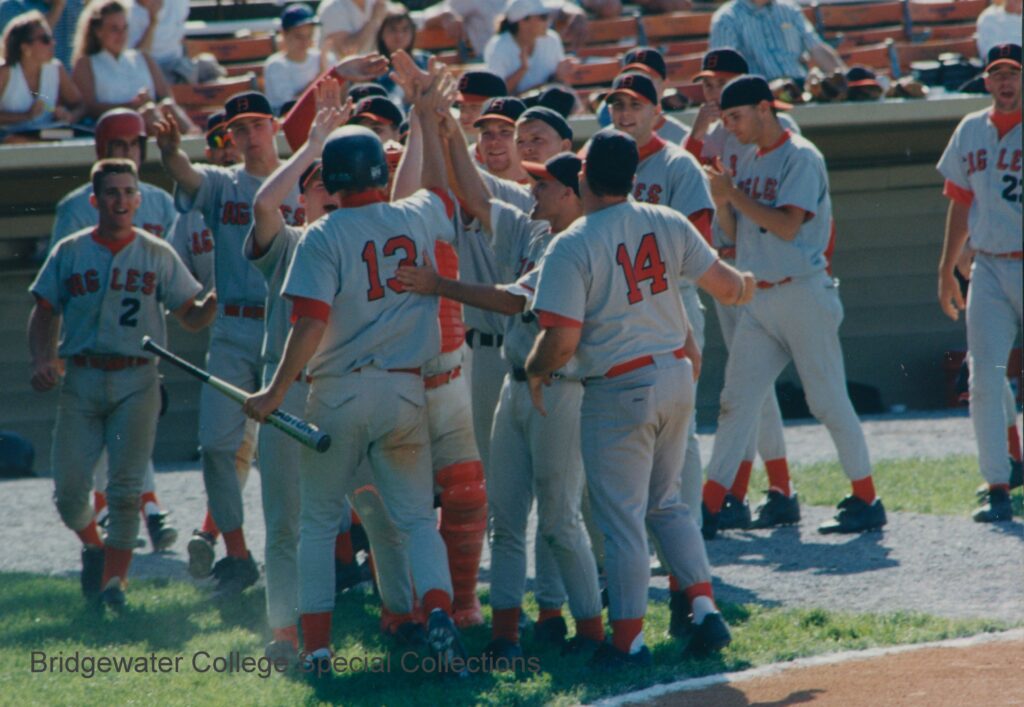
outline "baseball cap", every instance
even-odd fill
[[[658,92],[651,78],[644,74],[632,72],[620,74],[616,77],[609,92],[606,97],[606,101],[620,93],[644,100],[655,105],[659,105],[659,97]]]
[[[285,31],[300,26],[310,24],[319,24],[319,20],[310,6],[302,3],[295,3],[287,6],[282,12],[280,19],[281,29]]]
[[[636,70],[652,74],[656,74],[663,80],[667,79],[667,67],[663,55],[658,50],[648,47],[637,47],[626,54],[623,59],[623,71]]]
[[[792,108],[791,104],[780,101],[775,98],[765,78],[758,75],[744,75],[731,80],[723,89],[719,100],[720,110],[725,110],[740,106],[757,105],[762,101],[767,101],[775,108],[779,110],[787,110]]]
[[[576,105],[576,98],[575,94],[561,87],[555,86],[545,90],[537,97],[535,105],[545,107],[553,110],[559,114],[564,118],[568,119]]]
[[[362,119],[370,120],[374,122],[392,124],[396,129],[400,126],[404,119],[401,109],[388,98],[377,96],[371,96],[361,100],[356,106],[350,122]]]
[[[256,91],[249,91],[235,94],[228,99],[224,106],[224,126],[227,127],[236,120],[249,117],[266,118],[274,118],[274,114],[269,101],[264,94]]]
[[[570,152],[562,152],[549,159],[543,164],[535,162],[523,162],[521,166],[534,178],[540,180],[553,180],[573,189],[578,197],[580,193],[578,176],[583,162],[581,158]]]
[[[694,76],[694,80],[706,77],[720,76],[743,75],[749,73],[749,66],[744,57],[737,50],[730,48],[722,48],[707,52],[703,57],[701,71]]]
[[[505,96],[490,99],[485,103],[481,115],[473,123],[473,127],[479,127],[485,120],[500,120],[514,125],[518,119],[526,110],[525,104],[517,98]]]
[[[352,99],[354,103],[358,103],[364,99],[373,96],[377,96],[388,97],[388,92],[382,85],[375,83],[357,83],[349,88],[348,96]]]
[[[489,98],[501,97],[509,94],[506,83],[500,76],[488,71],[468,71],[460,76],[458,83],[458,90],[462,101],[482,102]]]
[[[868,68],[863,66],[858,65],[849,68],[846,74],[847,83],[848,87],[875,86],[879,86],[875,72]]]
[[[1008,43],[994,46],[988,51],[985,72],[989,71],[994,67],[1000,65],[1008,65],[1017,69],[1022,69],[1022,46]]]
[[[299,179],[299,185],[300,193],[304,193],[312,180],[319,177],[322,181],[322,160],[317,158],[304,170]]]
[[[590,183],[602,186],[615,193],[628,194],[631,190],[639,160],[639,152],[635,141],[631,136],[612,128],[606,128],[597,132],[590,141],[583,163],[583,171]]]
[[[205,135],[208,146],[215,149],[223,147],[226,140],[226,128],[225,121],[226,119],[224,111],[220,111],[209,116],[206,125]]]
[[[505,6],[504,13],[507,20],[514,23],[522,20],[530,16],[545,15],[549,15],[556,11],[561,3],[555,4],[549,4],[542,0],[508,0]]]
[[[532,120],[538,120],[543,122],[553,128],[560,138],[565,139],[572,140],[573,136],[572,130],[564,118],[557,112],[549,108],[539,106],[535,106],[524,111],[516,122],[517,124]]]

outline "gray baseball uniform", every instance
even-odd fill
[[[139,525],[139,500],[144,472],[154,444],[159,404],[159,385],[156,367],[140,346],[143,335],[165,344],[164,306],[173,311],[195,297],[201,288],[167,244],[138,229],[132,239],[111,245],[97,240],[90,228],[63,239],[51,253],[29,290],[63,317],[58,354],[69,363],[60,394],[53,449],[56,505],[64,523],[73,530],[83,530],[94,518],[90,500],[94,467],[105,445],[109,453],[109,479],[106,489],[109,514],[108,545],[122,549],[134,549]]]
[[[212,235],[214,246],[214,277],[218,293],[218,314],[212,329],[206,367],[210,373],[244,390],[257,390],[261,381],[260,356],[267,289],[263,277],[243,255],[242,246],[252,222],[251,205],[262,179],[247,172],[241,164],[228,168],[206,165],[196,165],[203,176],[202,184],[193,198],[178,188],[175,193],[176,205],[181,212],[198,211],[203,217]],[[242,527],[244,515],[240,486],[235,467],[235,455],[243,438],[246,419],[236,404],[207,385],[200,392],[199,439],[202,450],[203,474],[210,512],[222,533]],[[281,210],[287,225],[301,225],[304,221],[304,211],[299,204],[297,185]]]
[[[1016,421],[1007,418],[1003,405],[1007,360],[1024,318],[1022,307],[1022,195],[1024,180],[1022,173],[1021,126],[1020,122],[1001,137],[990,117],[990,109],[970,113],[959,123],[937,167],[947,181],[946,195],[968,206],[969,246],[976,251],[968,294],[966,315],[970,374],[969,383],[971,416],[978,445],[979,464],[982,475],[989,484],[1007,484],[1010,473],[1004,430]]]
[[[299,606],[302,614],[330,612],[334,605],[334,587],[323,570],[331,563],[335,538],[346,497],[359,489],[356,473],[363,459],[369,459],[375,486],[388,515],[408,540],[408,556],[414,583],[422,598],[435,589],[452,596],[446,551],[436,525],[424,389],[420,367],[440,352],[437,298],[407,295],[392,274],[399,264],[422,264],[438,240],[453,238],[451,216],[439,195],[422,190],[406,199],[338,210],[310,226],[297,248],[282,291],[293,300],[293,314],[324,319],[327,325],[320,345],[308,365],[312,381],[305,416],[332,436],[334,443],[325,455],[302,449],[300,476]],[[366,525],[372,549],[381,541],[371,522]],[[381,597],[391,610],[403,603],[403,598]]]
[[[655,130],[658,136],[667,142],[676,145],[681,145],[690,133],[689,127],[672,116],[663,115],[658,125]]]
[[[680,500],[680,476],[694,401],[692,368],[682,351],[689,325],[679,291],[679,278],[699,279],[717,258],[690,223],[674,211],[628,201],[584,216],[550,243],[542,263],[534,307],[542,326],[577,326],[582,328],[576,359],[585,384],[581,414],[581,445],[592,510],[605,538],[611,621],[644,617],[650,573],[647,540],[648,528],[663,550],[670,570],[686,587],[710,582],[710,571],[702,538],[691,509]]]
[[[196,279],[203,285],[203,294],[215,289],[215,263],[213,234],[208,227],[202,214],[198,211],[190,211],[183,214],[177,214],[168,241]]]
[[[734,441],[751,439],[764,401],[785,365],[792,359],[802,381],[812,413],[828,428],[846,475],[854,482],[872,474],[865,438],[846,390],[846,379],[838,333],[843,314],[836,281],[826,271],[825,252],[831,232],[832,212],[825,161],[814,145],[800,136],[787,133],[785,141],[769,151],[751,151],[738,156],[735,184],[755,200],[774,208],[790,205],[803,209],[808,216],[792,240],[781,240],[738,212],[736,242],[738,268],[754,272],[760,292],[741,314],[734,333],[721,396],[721,410],[712,455],[706,469],[709,481],[730,489],[745,448]]]
[[[581,620],[600,616],[602,608],[596,567],[580,511],[583,482],[583,466],[579,442],[579,413],[583,390],[571,364],[559,372],[553,385],[544,391],[548,417],[542,417],[533,407],[524,372],[525,362],[539,331],[535,315],[530,311],[539,271],[535,268],[551,238],[550,223],[532,220],[517,207],[495,199],[491,207],[491,221],[495,237],[495,249],[501,260],[520,263],[523,273],[507,291],[525,297],[528,303],[521,315],[507,317],[504,344],[504,356],[512,370],[506,375],[495,415],[491,438],[492,464],[489,479],[489,501],[493,521],[491,579],[491,604],[494,610],[520,608],[525,589],[526,571],[526,524],[535,497],[538,511],[537,543],[549,546],[566,590],[572,615]]]

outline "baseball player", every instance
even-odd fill
[[[799,506],[796,501],[797,495],[781,491],[790,485],[781,413],[775,394],[770,390],[761,409],[756,435],[748,442],[744,456],[737,470],[735,480],[725,498],[718,519],[717,529],[756,527],[763,528],[799,521]],[[703,164],[713,164],[717,157],[729,170],[734,171],[741,154],[758,149],[755,145],[743,145],[723,126],[719,104],[721,91],[730,80],[748,73],[748,66],[744,58],[735,50],[724,48],[706,52],[702,62],[702,70],[694,78],[701,83],[705,101],[694,120],[692,131],[684,143],[684,148]],[[766,468],[770,489],[780,489],[775,493],[769,492],[767,498],[755,511],[757,517],[752,520],[749,505],[746,499],[755,453],[760,453]],[[741,309],[715,303],[716,312],[726,346],[729,350]],[[723,239],[719,230],[713,233],[713,245],[723,259],[732,264],[736,257],[735,245]],[[777,116],[781,124],[794,133],[800,133],[796,124],[786,113],[780,112]]]
[[[164,167],[175,181],[177,205],[182,212],[200,210],[213,236],[217,291],[220,303],[210,342],[206,365],[209,372],[245,390],[257,390],[260,382],[260,350],[264,329],[266,285],[262,276],[242,254],[242,244],[250,228],[253,196],[261,183],[279,164],[275,141],[277,125],[266,97],[256,91],[236,94],[225,103],[225,124],[244,162],[228,168],[210,165],[194,166],[180,147],[181,136],[176,122],[170,114],[156,124],[157,138]],[[243,529],[243,504],[234,458],[244,435],[245,419],[234,402],[205,385],[200,396],[199,434],[204,479],[210,511],[224,538],[228,555],[212,568],[213,548],[197,530],[189,542],[189,571],[194,577],[215,576],[218,596],[224,597],[239,593],[258,579],[258,569],[246,545]],[[297,187],[280,209],[288,225],[298,226],[304,223],[304,211],[298,200]]]
[[[268,288],[266,330],[263,346],[263,385],[269,384],[279,363],[289,328],[290,304],[278,295],[303,230],[285,223],[280,207],[289,197],[295,185],[299,184],[300,200],[311,223],[341,206],[337,196],[328,194],[323,185],[319,155],[328,134],[351,114],[351,103],[340,109],[334,101],[334,106],[318,112],[306,144],[264,182],[256,194],[253,206],[254,222],[244,244],[244,254],[266,278]],[[264,651],[268,657],[294,659],[298,649],[298,578],[297,561],[299,506],[299,445],[278,430],[268,427],[261,430],[258,440],[263,511],[266,522],[266,593],[268,620],[273,638]],[[310,387],[306,377],[301,375],[290,388],[284,402],[285,410],[302,410]],[[339,94],[337,82],[321,83],[321,90],[336,99]],[[355,565],[350,537],[341,539],[342,546],[347,542],[347,566]],[[337,587],[339,543],[335,541],[335,583]],[[351,519],[351,511],[346,508],[341,520],[346,525]]]
[[[464,72],[459,78],[458,87],[459,95],[457,104],[460,125],[463,130],[470,131],[482,113],[484,105],[489,99],[503,97],[509,95],[505,81],[499,76],[491,72],[482,70]]]
[[[145,124],[141,116],[132,109],[117,108],[104,113],[96,124],[95,145],[97,160],[111,157],[131,159],[139,170],[145,157],[146,139]],[[57,206],[48,251],[52,251],[57,243],[70,235],[95,224],[96,212],[90,201],[92,183],[87,183],[63,196]],[[158,237],[166,237],[174,221],[175,213],[170,195],[160,188],[140,181],[139,185],[143,201],[136,213],[135,225]],[[167,513],[161,509],[155,490],[155,470],[151,461],[146,470],[140,509],[146,521],[146,526],[154,551],[169,549],[177,539],[177,530],[167,523]],[[104,449],[97,461],[94,484],[94,504],[97,520],[101,526],[107,521],[107,503],[104,491],[107,485],[108,455]]]
[[[361,125],[370,129],[384,142],[401,140],[400,127],[405,119],[402,109],[388,98],[379,96],[371,96],[358,101],[350,121],[353,125]]]
[[[667,77],[667,68],[663,55],[656,49],[649,47],[638,47],[624,54],[621,63],[621,73],[641,73],[650,78],[655,88],[656,103],[659,107]],[[653,127],[655,133],[665,142],[678,146],[682,144],[688,136],[691,129],[677,119],[664,114],[659,111]],[[605,127],[613,123],[610,112],[609,96],[606,96],[597,112],[597,118],[600,125]]]
[[[538,505],[538,544],[547,544],[566,588],[578,631],[569,650],[597,647],[604,639],[597,571],[580,512],[584,473],[579,452],[579,407],[583,389],[570,366],[562,371],[547,400],[557,412],[546,420],[532,409],[523,366],[539,327],[527,307],[536,283],[536,265],[553,234],[561,231],[583,214],[578,194],[579,158],[567,151],[551,158],[546,164],[523,162],[535,181],[533,189],[536,204],[530,216],[510,205],[492,198],[477,170],[468,162],[452,161],[462,205],[494,236],[496,250],[518,266],[513,285],[500,286],[463,283],[426,268],[400,268],[398,279],[420,294],[449,294],[456,300],[508,314],[503,353],[513,369],[505,378],[492,429],[489,501],[493,521],[490,600],[493,610],[492,640],[485,651],[494,657],[514,658],[523,655],[518,633],[526,576],[526,524],[535,497]],[[449,133],[459,129],[449,118]]]
[[[537,107],[527,110],[522,102],[514,98],[502,97],[489,100],[475,123],[479,137],[476,150],[482,158],[484,169],[478,171],[493,197],[530,214],[534,205],[532,194],[523,182],[529,179],[522,165],[523,153],[533,160],[542,162],[572,146],[572,133],[566,121],[551,109]],[[467,343],[473,351],[470,371],[474,428],[484,468],[488,470],[490,438],[494,416],[508,367],[501,353],[507,317],[468,306],[465,311]],[[509,254],[496,252],[496,242],[479,221],[464,210],[460,213],[457,241],[463,281],[492,284],[514,281],[521,264]],[[535,596],[539,606],[538,620],[533,630],[533,640],[561,645],[568,630],[560,611],[567,597],[557,563],[546,543],[535,543],[536,576]],[[448,141],[451,161],[465,164],[470,151],[459,134]]]
[[[145,468],[153,450],[160,398],[157,368],[139,345],[144,334],[165,343],[164,307],[170,309],[185,329],[196,332],[212,321],[217,299],[210,294],[199,304],[194,299],[201,288],[167,244],[132,224],[142,200],[135,162],[124,159],[103,159],[92,168],[92,203],[98,214],[98,225],[63,239],[47,259],[29,290],[36,299],[29,321],[28,337],[32,363],[32,386],[42,392],[61,384],[53,447],[56,505],[62,521],[82,539],[82,590],[88,600],[119,610],[125,605],[124,587],[139,524],[138,510]],[[109,453],[109,476],[106,492],[110,518],[106,542],[100,541],[89,500],[94,467],[104,445]],[[62,358],[68,366],[62,382]]]
[[[938,169],[945,179],[944,193],[950,200],[939,272],[938,296],[943,310],[954,321],[965,308],[968,338],[970,411],[978,446],[979,467],[989,489],[981,507],[972,515],[976,522],[995,522],[1013,519],[1010,495],[1010,462],[1005,455],[1005,431],[1015,420],[1007,420],[1003,405],[1007,358],[1022,325],[1022,211],[1021,90],[1021,46],[1002,43],[988,52],[984,80],[993,101],[992,108],[970,113],[960,122],[939,162]],[[974,252],[970,286],[965,307],[953,270],[966,243]]]
[[[613,639],[592,655],[591,663],[600,668],[650,665],[651,655],[644,644],[643,627],[650,573],[647,545],[648,528],[660,546],[671,573],[678,578],[692,604],[694,629],[687,651],[703,656],[730,643],[730,631],[713,603],[708,562],[696,520],[680,495],[680,475],[694,402],[694,369],[683,348],[690,331],[678,280],[687,276],[720,300],[741,304],[751,299],[754,278],[720,262],[690,221],[674,211],[630,200],[640,156],[635,140],[622,132],[603,129],[591,141],[579,182],[585,215],[552,241],[543,257],[533,308],[542,330],[525,364],[533,402],[544,415],[551,376],[575,356],[584,386],[581,414],[581,445],[592,510],[604,536]]]
[[[868,452],[861,426],[848,396],[838,329],[843,313],[836,282],[827,271],[826,249],[831,235],[832,217],[825,160],[811,142],[785,129],[776,117],[775,110],[789,106],[776,102],[765,80],[758,76],[741,76],[730,81],[722,91],[719,103],[724,126],[743,144],[756,144],[758,149],[738,156],[735,176],[718,160],[707,169],[716,206],[716,226],[725,242],[735,242],[738,268],[748,268],[755,274],[760,295],[741,313],[733,337],[725,375],[718,426],[703,493],[705,537],[713,536],[724,499],[733,482],[747,442],[754,435],[759,414],[777,376],[792,359],[805,388],[810,409],[829,431],[853,491],[840,502],[836,516],[818,528],[823,533],[855,533],[882,527],[886,521],[884,508],[874,489]],[[790,496],[790,489],[778,489],[783,496]]]
[[[453,207],[445,192],[444,159],[437,130],[423,130],[423,190],[408,198],[388,204],[383,190],[388,178],[383,146],[371,130],[349,125],[332,133],[323,150],[323,181],[329,193],[339,193],[343,208],[311,225],[297,247],[282,291],[292,302],[293,326],[272,383],[245,402],[246,413],[259,420],[281,405],[296,376],[306,370],[312,379],[305,417],[331,435],[334,442],[325,455],[302,449],[300,487],[299,601],[306,654],[319,672],[328,672],[333,588],[326,573],[345,496],[357,491],[356,471],[363,459],[369,459],[374,484],[392,521],[408,539],[408,557],[414,583],[429,618],[427,627],[430,649],[444,665],[465,654],[452,615],[452,590],[445,549],[433,514],[433,478],[430,467],[422,365],[440,352],[437,301],[408,294],[393,275],[399,263],[419,264],[438,239],[451,239]],[[413,101],[420,120],[432,121],[445,93],[440,73],[426,93]],[[378,543],[373,525],[367,524],[371,547]]]

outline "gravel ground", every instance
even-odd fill
[[[804,507],[804,520],[799,527],[722,534],[708,546],[715,577],[716,595],[725,600],[788,606],[809,606],[863,612],[913,610],[951,617],[978,617],[1024,622],[1024,525],[1018,522],[988,526],[973,523],[969,518],[891,512],[886,530],[857,536],[822,536],[815,532],[816,526],[832,514],[833,509]],[[78,573],[78,540],[62,527],[51,500],[52,484],[46,478],[0,482],[0,517],[5,518],[4,542],[0,547],[0,570],[74,576]],[[906,415],[866,418],[864,428],[873,459],[919,456],[939,458],[952,454],[974,454],[973,432],[965,414]],[[201,521],[205,507],[202,480],[196,466],[162,469],[158,479],[158,491],[164,505],[171,510],[182,535],[169,553],[140,552],[132,564],[132,577],[171,577],[188,581],[185,562],[188,531]],[[787,425],[787,442],[790,461],[802,464],[836,458],[826,431],[818,424]],[[245,491],[247,539],[261,558],[264,538],[258,474],[252,475]],[[664,576],[654,576],[651,595],[663,599],[667,581]],[[706,460],[710,453],[712,438],[702,435],[702,451]]]

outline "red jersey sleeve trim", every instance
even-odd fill
[[[712,223],[714,211],[711,209],[701,209],[689,215],[690,221],[709,245],[713,245],[712,232]]]
[[[292,311],[290,321],[294,325],[300,317],[306,317],[318,320],[326,323],[329,318],[331,307],[328,303],[315,299],[297,296],[286,295],[292,302]]]
[[[689,135],[686,139],[683,144],[684,149],[692,155],[702,164],[711,164],[712,160],[706,159],[702,157],[702,152],[704,143],[702,140],[698,140]]]
[[[583,323],[573,319],[549,312],[537,309],[538,321],[542,328],[582,328]]]
[[[32,293],[35,298],[37,305],[46,310],[50,311],[54,310],[53,306],[48,300],[38,294]]]
[[[943,195],[952,200],[965,206],[970,206],[973,202],[974,197],[973,192],[958,185],[954,182],[947,179],[944,184]]]
[[[439,197],[442,201],[445,207],[446,215],[450,220],[454,215],[454,203],[449,194],[444,190],[437,188],[430,188],[429,191]]]

